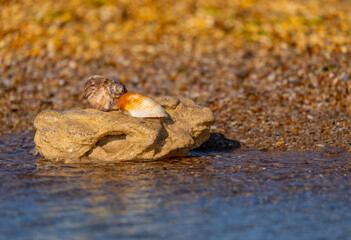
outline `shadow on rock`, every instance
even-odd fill
[[[241,146],[240,142],[226,138],[223,134],[216,132],[214,133],[210,133],[210,137],[209,140],[204,143],[199,147],[195,149],[194,148],[191,152],[192,155],[212,153],[224,152],[228,152],[237,149],[239,149]]]

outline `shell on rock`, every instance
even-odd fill
[[[117,110],[117,104],[118,100],[123,94],[127,92],[127,90],[124,84],[117,80],[111,80],[103,76],[96,75],[89,77],[84,86],[84,94],[87,98],[89,102],[93,107],[93,108],[98,109],[104,111]]]
[[[151,98],[139,93],[132,92],[128,92],[128,93],[123,94],[118,101],[118,109],[119,109],[126,112],[132,116],[134,117],[141,118],[161,118],[168,117],[167,113],[165,111],[161,105]]]

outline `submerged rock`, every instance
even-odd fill
[[[34,125],[36,132],[34,141],[37,149],[45,158],[50,159],[73,161],[115,161],[138,160],[152,160],[177,156],[187,156],[190,150],[199,146],[203,143],[208,140],[210,126],[214,121],[214,117],[212,112],[209,108],[196,105],[192,100],[184,98],[180,99],[173,97],[161,97],[156,100],[164,107],[169,116],[168,118],[158,119],[148,119],[136,118],[125,114],[119,111],[104,112],[94,109],[73,109],[61,113],[56,111],[50,110],[43,111],[35,118]]]

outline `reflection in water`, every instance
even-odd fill
[[[351,213],[350,201],[351,183],[351,155],[340,152],[336,154],[316,153],[279,153],[244,151],[238,150],[225,153],[198,154],[187,158],[179,158],[150,162],[130,162],[102,164],[77,164],[53,163],[41,158],[34,157],[28,153],[33,148],[32,135],[13,135],[0,137],[0,239],[60,239],[64,238],[75,239],[133,239],[137,238],[148,239],[168,238],[173,239],[195,239],[242,238],[246,239],[269,238],[297,239],[338,238],[346,239],[350,235]]]

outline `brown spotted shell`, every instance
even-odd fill
[[[93,108],[98,109],[104,111],[117,110],[117,104],[118,100],[123,94],[127,92],[127,90],[124,84],[117,80],[111,80],[103,76],[93,75],[87,80],[84,86],[84,94],[87,98],[89,102],[93,107]]]

